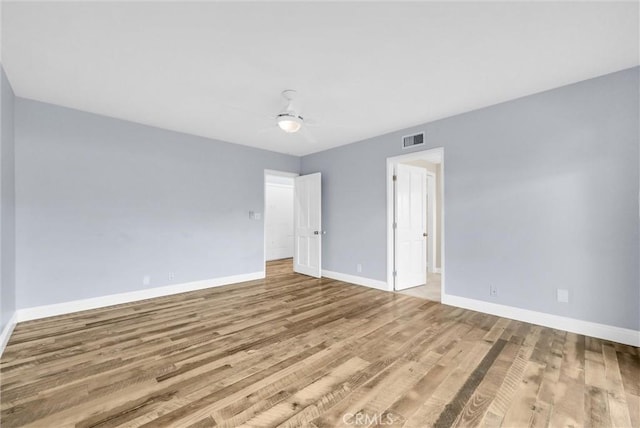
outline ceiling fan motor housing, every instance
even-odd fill
[[[288,133],[293,133],[298,131],[301,127],[303,123],[303,118],[295,112],[291,111],[286,111],[279,114],[276,119],[278,126],[284,131]]]

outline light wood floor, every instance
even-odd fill
[[[25,426],[52,427],[172,426],[179,427],[291,426],[324,427],[347,426],[445,427],[452,426],[620,426],[640,426],[640,353],[636,348],[451,307],[401,294],[384,292],[327,279],[318,280],[291,273],[290,260],[271,263],[267,279],[18,324],[1,361],[1,427]]]
[[[415,287],[410,288],[399,292],[406,295],[410,296],[417,297],[434,301],[439,302],[441,301],[441,275],[437,273],[427,273],[427,280],[426,284]]]

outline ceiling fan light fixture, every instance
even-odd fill
[[[293,133],[298,132],[302,125],[302,118],[294,114],[284,113],[277,116],[277,125],[284,131],[288,133]]]

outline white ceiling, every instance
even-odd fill
[[[4,2],[2,60],[16,95],[136,122],[295,155],[307,154],[626,68],[639,64],[638,3],[585,2],[447,3],[302,3],[58,2]],[[304,114],[321,125],[310,129],[318,141],[308,142],[299,134],[288,135],[278,130],[272,118],[283,107],[280,91],[290,88],[299,90]]]

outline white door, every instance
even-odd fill
[[[435,272],[436,252],[435,242],[436,215],[436,205],[435,176],[431,174],[427,173],[427,230],[428,235],[427,238],[427,272]]]
[[[427,218],[426,203],[427,191],[426,170],[418,167],[396,164],[395,196],[394,200],[395,206],[395,289],[400,290],[426,284],[427,241],[426,237],[427,229]]]
[[[321,226],[321,173],[295,177],[294,194],[294,271],[300,273],[319,278],[321,277],[321,239],[322,235]]]

